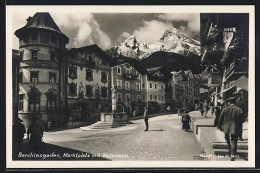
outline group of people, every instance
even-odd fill
[[[41,125],[37,122],[37,118],[33,118],[31,123],[27,130],[27,138],[29,141],[29,150],[32,151],[39,151],[39,150],[42,146],[43,129]],[[18,118],[17,118],[13,125],[13,144],[14,154],[18,154],[19,151],[21,151],[21,148],[26,130],[22,119]]]
[[[235,161],[235,156],[237,152],[237,144],[238,140],[244,141],[242,140],[244,140],[242,136],[243,128],[243,123],[246,121],[247,117],[247,105],[244,100],[239,97],[232,97],[228,99],[227,98],[226,102],[222,100],[222,98],[219,99],[216,106],[214,106],[214,102],[211,102],[209,106],[210,106],[211,111],[212,115],[215,113],[214,127],[216,127],[225,134],[225,139],[228,146],[229,154],[231,157],[231,161]],[[207,117],[208,109],[209,108],[206,101],[201,105],[201,115]]]

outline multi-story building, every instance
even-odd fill
[[[116,95],[116,111],[119,112],[125,112],[130,116],[138,116],[142,115],[144,110],[144,106],[146,106],[146,96],[145,89],[147,74],[146,70],[141,68],[141,67],[136,64],[130,62],[126,62],[113,66],[112,69],[112,73],[111,71],[112,79],[112,86]]]
[[[153,68],[146,69],[148,72],[147,79],[145,84],[146,88],[146,98],[148,105],[148,110],[151,114],[154,113],[161,113],[166,112],[166,108],[167,100],[172,100],[171,90],[167,90],[166,87],[166,86],[170,88],[171,87],[169,81],[171,77],[171,73],[168,72],[165,68],[161,67],[157,67]]]
[[[74,48],[63,52],[59,55],[62,60],[61,67],[61,81],[63,85],[61,87],[61,107],[65,107],[69,116],[69,121],[86,122],[92,122],[99,119],[100,112],[106,112],[111,111],[111,65],[113,65],[112,58],[108,56],[105,52],[96,45],[92,45],[84,47],[78,48]]]
[[[210,72],[209,79],[209,86],[215,88],[215,96],[220,95],[224,99],[228,98],[237,90],[241,89],[241,88],[231,85],[236,81],[243,76],[246,80],[248,76],[248,55],[249,49],[248,45],[249,35],[248,29],[249,31],[249,14],[233,14],[201,14],[202,28],[201,32],[201,36],[203,51],[201,60],[203,65],[207,66]],[[247,90],[247,86],[245,89]]]
[[[60,60],[55,55],[56,52],[65,50],[65,46],[69,40],[67,36],[62,33],[52,18],[49,13],[36,13],[33,17],[29,17],[25,26],[15,31],[15,35],[19,38],[20,66],[19,77],[19,93],[18,97],[19,103],[18,109],[19,113],[19,117],[22,117],[26,126],[30,123],[32,117],[37,117],[40,121],[51,120],[58,123],[61,122],[61,116],[59,111],[61,86],[59,69]]]

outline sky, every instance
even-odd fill
[[[123,41],[131,35],[135,35],[138,42],[140,43],[145,42],[149,44],[159,41],[165,31],[174,27],[180,32],[186,33],[191,38],[198,40],[200,40],[200,13],[126,13],[56,13],[50,13],[50,14],[62,32],[69,37],[69,43],[65,46],[68,48],[76,48],[94,44],[96,44],[104,50],[120,44]],[[26,12],[13,15],[12,28],[13,33],[18,29],[24,26],[28,17],[34,15],[34,13],[27,13]],[[13,35],[13,49],[19,49],[19,42],[17,37]]]

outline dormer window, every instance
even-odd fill
[[[40,37],[41,44],[42,43],[48,44],[49,42],[49,35],[45,34],[41,34]]]
[[[38,39],[38,33],[34,32],[33,32],[31,36],[32,38],[31,37],[32,41],[37,41]]]

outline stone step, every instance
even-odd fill
[[[223,156],[228,155],[228,150],[226,149],[213,149],[213,154],[215,155],[219,155]],[[247,158],[248,156],[248,151],[246,150],[237,150],[237,155],[241,158]]]
[[[226,143],[213,143],[212,146],[213,149],[227,149],[228,147]],[[248,150],[248,143],[246,142],[244,143],[238,143],[237,148],[240,150]]]

